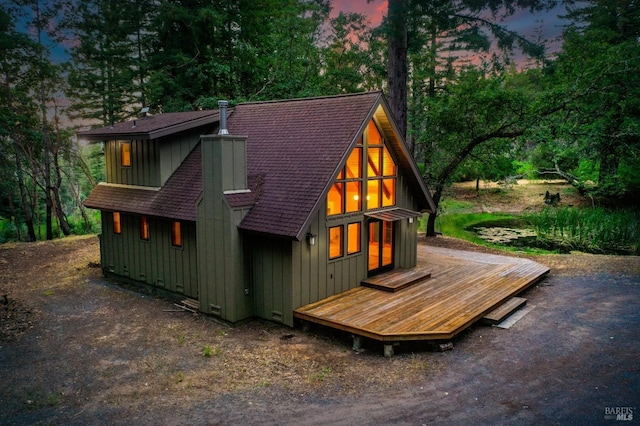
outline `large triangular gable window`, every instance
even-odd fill
[[[363,144],[362,137],[349,156],[343,168],[339,173],[327,196],[327,216],[332,216],[362,211],[363,209],[370,210],[395,205],[396,173],[396,164],[391,156],[375,123],[371,120],[368,125]],[[365,194],[366,203],[363,207],[363,190]]]
[[[368,125],[364,135],[357,143],[335,180],[327,196],[327,217],[337,217],[367,210],[373,210],[395,205],[396,178],[397,170],[396,165],[385,144],[382,135],[372,119]],[[361,252],[361,240],[362,224],[358,222],[347,223],[346,234],[344,225],[329,227],[329,259],[339,258],[345,255],[345,239],[347,256]],[[345,220],[349,220],[350,216],[345,216]]]

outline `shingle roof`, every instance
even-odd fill
[[[219,121],[219,110],[206,110],[204,111],[176,112],[150,116],[121,123],[117,123],[112,126],[78,132],[78,137],[87,140],[107,140],[116,137],[124,139],[153,139],[197,127],[214,123]]]
[[[247,135],[248,176],[262,175],[264,179],[260,201],[250,211],[240,225],[241,229],[284,236],[299,239],[306,231],[307,226],[325,189],[332,183],[334,173],[356,139],[381,96],[378,91],[361,94],[285,101],[239,104],[229,117],[228,126],[230,134]]]
[[[229,194],[225,197],[232,207],[252,206],[239,227],[244,230],[277,235],[300,240],[305,234],[310,222],[319,209],[324,207],[319,204],[332,183],[336,174],[372,116],[383,118],[386,126],[392,126],[387,118],[386,105],[380,91],[348,95],[283,101],[240,104],[229,114],[228,127],[230,134],[247,136],[247,170],[250,193]],[[158,192],[114,185],[98,185],[84,203],[88,207],[192,221],[196,221],[196,202],[202,191],[201,160],[199,144]],[[401,139],[394,135],[390,140],[391,148],[400,159],[400,164],[409,169],[407,182],[414,188],[419,207],[430,209],[434,205]],[[145,130],[149,133],[169,128],[159,122]],[[106,133],[104,129],[91,134],[111,138],[123,136],[116,133]],[[171,124],[175,130],[181,126],[177,119]],[[114,128],[128,131],[127,127],[118,125]],[[179,116],[170,115],[169,120]]]

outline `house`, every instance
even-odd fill
[[[241,104],[229,109],[223,102],[219,110],[161,114],[78,133],[79,138],[104,142],[107,182],[98,184],[85,201],[86,206],[102,212],[101,261],[104,272],[159,287],[198,301],[199,310],[233,323],[255,316],[293,326],[293,310],[359,286],[363,279],[393,269],[415,267],[417,254],[417,217],[436,208],[392,118],[386,100],[380,91],[336,96]]]

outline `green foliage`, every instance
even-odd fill
[[[636,210],[609,210],[602,208],[579,209],[575,208],[547,208],[539,213],[525,215],[526,220],[531,223],[538,236],[538,241],[549,246],[558,245],[570,250],[577,250],[595,253],[631,254],[640,255],[640,213]]]
[[[593,180],[594,186],[584,189],[595,197],[619,198],[631,193],[635,189],[628,184],[635,181],[634,173],[628,174],[640,154],[640,42],[640,6],[632,1],[611,2],[603,0],[594,0],[587,2],[580,2],[569,7],[569,16],[575,22],[565,30],[563,48],[557,59],[547,70],[548,86],[546,102],[559,105],[556,112],[545,117],[538,126],[535,136],[542,145],[540,156],[532,161],[541,168],[559,169],[577,177],[577,184],[586,179]]]

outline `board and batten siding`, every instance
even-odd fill
[[[203,194],[197,205],[198,254],[200,269],[200,310],[217,316],[231,322],[237,322],[253,315],[253,310],[250,275],[250,262],[246,260],[247,255],[243,239],[237,227],[244,217],[249,208],[231,208],[224,195],[225,191],[246,190],[246,138],[227,135],[203,135],[201,139]]]
[[[364,216],[362,213],[342,216],[327,220],[326,211],[323,207],[312,221],[308,232],[316,236],[314,245],[310,245],[308,239],[293,243],[292,269],[293,275],[292,300],[294,309],[351,289],[357,287],[366,276],[367,271]],[[329,260],[329,227],[340,225],[344,225],[346,235],[346,224],[355,222],[361,222],[361,252],[350,255],[345,255],[337,259]]]
[[[159,178],[160,186],[164,185],[170,177],[194,148],[200,140],[200,132],[186,132],[172,135],[170,141],[164,139],[160,139],[158,144],[159,148],[159,156],[160,162],[159,166],[160,174]]]
[[[397,221],[395,231],[395,240],[394,267],[405,269],[415,267],[417,262],[418,221],[416,217],[411,224],[406,219]],[[397,179],[396,194],[396,206],[416,211],[417,204],[413,195],[404,177],[400,174]]]
[[[287,239],[271,238],[252,235],[246,235],[248,244],[251,249],[252,288],[254,304],[254,314],[259,317],[293,326],[293,310],[291,297],[292,279],[292,244],[297,244]]]
[[[136,215],[121,214],[121,233],[116,235],[113,231],[113,214],[109,212],[102,212],[101,257],[102,266],[106,272],[122,276],[132,280],[141,282],[192,298],[198,298],[198,275],[196,245],[196,231],[194,223],[182,222],[182,231],[183,243],[182,247],[174,247],[171,243],[171,221],[149,218],[149,240],[140,239],[140,217]]]
[[[193,133],[186,133],[178,135],[173,135],[169,138],[146,140],[109,140],[105,144],[106,179],[108,183],[155,187],[159,187],[165,184],[170,177],[193,149],[199,141],[199,134]],[[131,166],[123,167],[121,161],[121,147],[123,143],[131,143]]]
[[[160,186],[159,156],[160,156],[156,141],[140,140],[130,140],[126,141],[118,140],[110,140],[105,143],[106,182],[110,183],[156,187]],[[128,142],[131,146],[131,166],[123,167],[121,161],[121,146]]]

